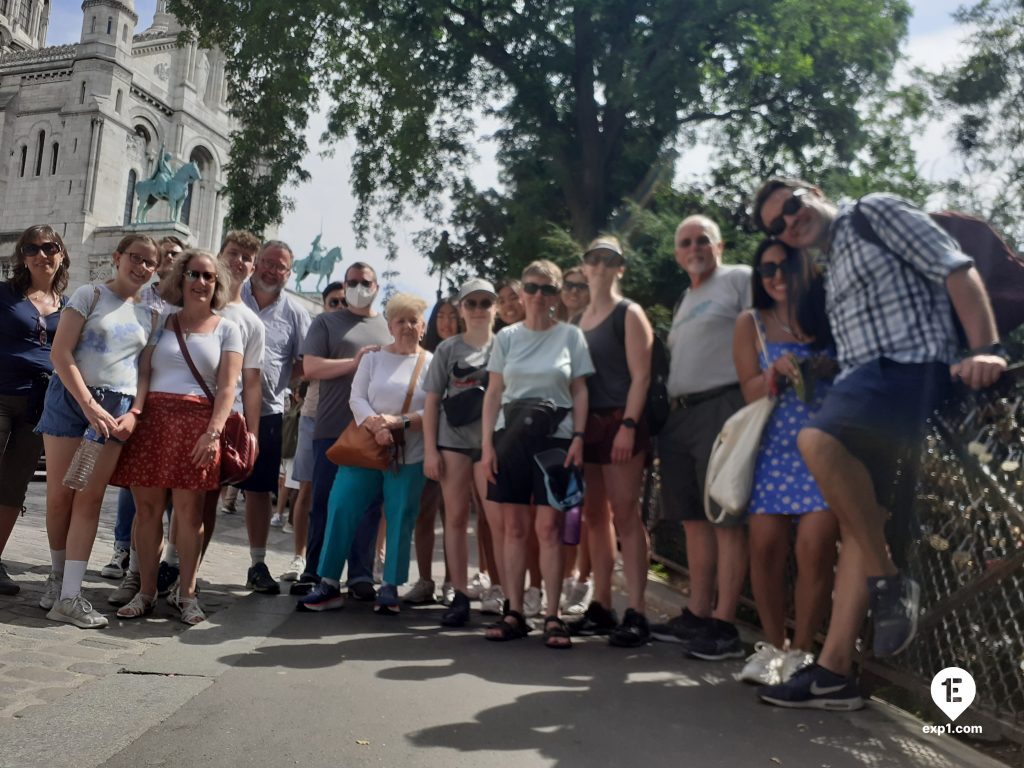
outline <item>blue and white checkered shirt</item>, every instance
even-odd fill
[[[957,342],[945,279],[953,272],[971,266],[974,261],[960,250],[957,243],[930,219],[926,213],[904,199],[884,194],[872,194],[861,199],[860,208],[880,239],[892,250],[884,249],[861,237],[853,227],[853,204],[842,206],[832,226],[830,246],[825,254],[827,309],[836,343],[840,365],[844,374],[859,366],[882,357],[903,363],[952,362],[957,358]]]

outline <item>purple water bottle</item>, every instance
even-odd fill
[[[566,545],[578,545],[580,541],[582,511],[581,506],[577,505],[568,509],[564,513],[562,532],[562,542]]]

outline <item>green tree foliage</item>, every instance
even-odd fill
[[[963,163],[962,173],[948,183],[949,201],[954,206],[984,215],[1018,244],[1024,243],[1024,217],[1020,216],[1024,193],[1024,0],[983,0],[972,6],[961,9],[956,15],[957,20],[973,29],[967,40],[970,53],[960,65],[949,68],[931,79],[941,106],[952,111],[956,118],[953,129],[954,146]]]
[[[769,156],[828,150],[840,161],[851,161],[865,145],[857,106],[888,79],[910,12],[903,0],[374,0],[171,0],[171,10],[206,43],[227,51],[234,112],[240,120],[229,177],[232,222],[260,229],[279,220],[288,206],[282,183],[302,181],[307,117],[323,94],[330,104],[326,143],[350,136],[354,143],[352,186],[359,204],[355,225],[362,239],[373,229],[386,240],[392,223],[414,206],[436,222],[451,221],[453,253],[475,267],[508,269],[531,259],[555,226],[580,244],[611,225],[624,200],[643,201],[663,173],[677,146],[700,129],[743,138],[747,152]],[[478,190],[466,179],[473,163],[478,118],[483,114],[496,118],[501,190]]]

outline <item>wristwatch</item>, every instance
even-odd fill
[[[403,429],[405,430],[409,430],[412,424],[411,418],[405,415],[402,415]]]
[[[972,356],[977,355],[991,355],[1000,357],[1006,361],[1009,361],[1009,354],[1001,343],[998,341],[989,345],[971,349],[969,354]]]
[[[622,420],[621,425],[627,428],[632,429],[637,429],[637,423],[635,419],[630,418],[626,418]]]

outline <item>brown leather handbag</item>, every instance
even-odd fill
[[[399,452],[404,446],[404,430],[400,428],[391,430],[393,439],[392,445],[378,445],[372,432],[360,425],[353,419],[326,453],[327,458],[333,463],[340,466],[349,466],[379,470],[385,470],[399,462]],[[401,413],[407,412],[410,406],[418,378],[424,364],[426,353],[421,349],[410,381],[402,408]]]

